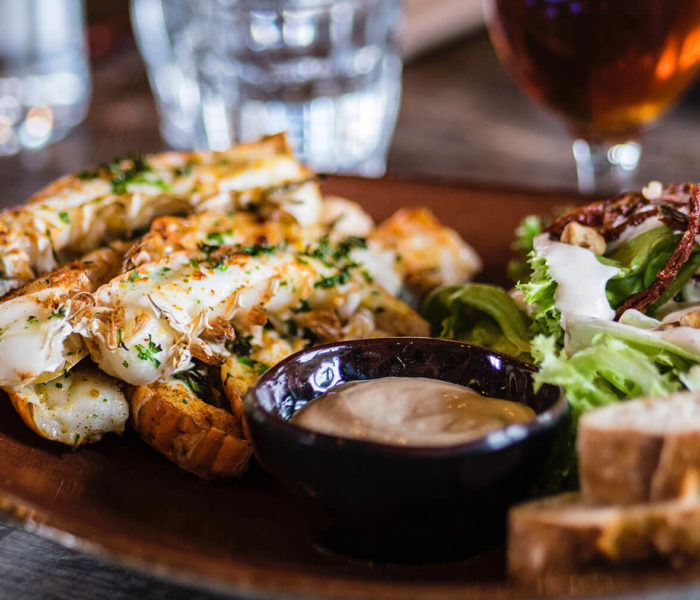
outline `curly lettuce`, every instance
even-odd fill
[[[555,295],[558,284],[551,276],[545,258],[534,250],[528,255],[528,261],[531,271],[529,280],[525,282],[519,282],[515,288],[523,293],[523,298],[529,307],[529,315],[531,319],[531,331],[533,335],[540,334],[551,335],[559,343],[563,342],[564,332],[561,326],[561,313],[556,307]]]
[[[687,369],[688,363],[663,348],[655,348],[650,344],[642,346],[614,337],[606,333],[595,335],[588,347],[582,349],[569,356],[562,350],[558,349],[552,338],[538,336],[532,342],[532,353],[541,370],[534,375],[536,389],[544,383],[559,385],[565,389],[571,406],[574,425],[581,414],[596,407],[639,396],[670,394],[682,387],[680,379],[681,369]]]
[[[517,254],[517,258],[512,259],[508,264],[507,268],[509,277],[513,282],[526,281],[530,276],[530,270],[525,258],[533,250],[534,238],[541,233],[545,226],[543,219],[537,215],[529,215],[522,220],[515,231],[516,238],[510,246]]]

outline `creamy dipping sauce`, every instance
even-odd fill
[[[445,446],[474,440],[492,431],[509,425],[533,420],[536,415],[530,407],[511,401],[483,396],[470,388],[433,379],[404,377],[388,377],[343,384],[314,399],[292,416],[291,422],[314,431],[349,438],[406,446]]]

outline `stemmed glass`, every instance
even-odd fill
[[[630,184],[641,155],[640,134],[668,110],[697,73],[700,62],[700,3],[696,0],[484,0],[486,20],[493,44],[500,58],[515,79],[532,98],[550,108],[561,117],[574,136],[573,151],[577,167],[579,190],[584,193],[601,193],[621,190]]]

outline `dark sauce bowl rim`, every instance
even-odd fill
[[[299,444],[337,447],[341,445],[350,450],[354,449],[362,451],[372,450],[389,454],[408,456],[445,456],[471,452],[477,453],[498,451],[524,441],[539,430],[555,424],[566,415],[569,409],[569,402],[563,389],[552,384],[542,384],[542,388],[558,389],[558,397],[550,407],[536,415],[535,419],[494,430],[473,440],[449,445],[422,446],[416,445],[400,445],[329,434],[315,431],[293,423],[267,410],[260,401],[256,390],[305,354],[329,352],[344,347],[382,346],[394,342],[406,342],[450,345],[463,349],[487,353],[507,362],[530,376],[538,370],[536,366],[500,352],[475,344],[433,337],[406,337],[373,338],[335,342],[304,349],[287,357],[264,373],[244,396],[244,407],[248,418],[262,417],[268,425],[278,432],[297,436]],[[435,377],[439,382],[445,379]],[[514,435],[514,431],[523,432]]]

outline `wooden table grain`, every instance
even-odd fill
[[[442,178],[487,184],[568,190],[575,189],[575,173],[567,133],[554,118],[527,100],[505,73],[491,51],[484,33],[466,38],[411,63],[405,69],[402,108],[388,162],[389,174],[423,178]],[[156,114],[139,58],[131,48],[96,65],[93,102],[87,121],[64,140],[39,152],[0,160],[0,206],[22,203],[31,193],[58,176],[128,151],[155,151],[165,148],[158,135]],[[0,599],[88,600],[137,598],[145,600],[213,600],[217,595],[168,584],[75,552],[0,523]],[[655,178],[669,181],[696,180],[700,175],[694,150],[700,131],[700,110],[693,95],[647,136],[639,177],[640,182]]]

